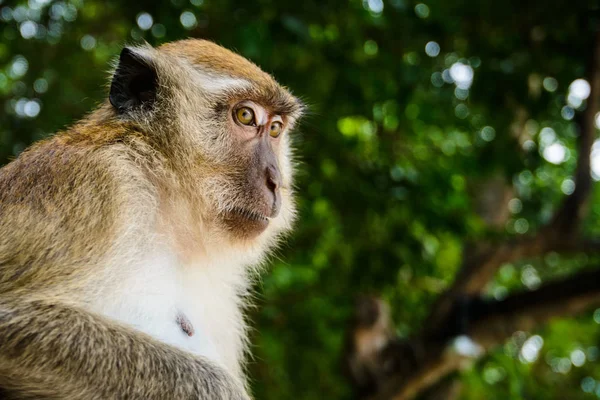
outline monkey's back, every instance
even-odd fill
[[[15,288],[35,289],[34,285],[49,288],[58,279],[63,287],[72,276],[74,281],[81,282],[88,268],[103,257],[97,250],[111,247],[109,242],[117,228],[120,203],[124,201],[118,175],[115,171],[115,164],[121,162],[125,153],[119,144],[90,145],[90,141],[83,137],[79,140],[69,140],[72,131],[38,143],[25,151],[16,159],[0,170],[0,294]]]

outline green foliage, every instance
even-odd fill
[[[340,372],[340,356],[346,324],[356,293],[381,292],[393,305],[400,335],[415,333],[436,296],[453,281],[467,241],[495,240],[531,232],[548,220],[564,196],[572,191],[577,130],[572,117],[585,108],[585,99],[568,98],[571,82],[582,77],[592,47],[592,31],[598,27],[598,0],[566,2],[467,1],[349,0],[291,2],[271,0],[173,0],[169,1],[41,0],[0,3],[0,95],[4,108],[0,115],[0,160],[6,162],[35,140],[64,127],[90,110],[106,93],[104,86],[108,67],[124,43],[145,40],[155,45],[189,36],[208,38],[239,52],[273,74],[310,105],[310,114],[295,135],[300,157],[298,187],[300,215],[297,232],[278,253],[260,286],[253,338],[255,359],[250,363],[254,394],[260,399],[344,399],[352,396]],[[460,375],[465,384],[463,399],[591,399],[600,395],[600,368],[597,363],[600,314],[557,322],[538,333],[544,340],[536,361],[524,359],[521,348],[533,333],[518,332],[505,346]],[[543,260],[503,267],[489,289],[489,296],[504,297],[509,291],[534,288],[549,277],[566,275],[591,263],[590,257],[561,258],[551,254]],[[500,202],[487,212],[506,214],[499,224],[487,223],[479,204],[487,182],[515,184],[508,205]],[[586,228],[590,234],[599,233],[600,203],[594,201]],[[578,367],[580,352],[585,353],[585,363]],[[600,159],[594,163],[600,175]]]

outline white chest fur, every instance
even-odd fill
[[[151,251],[116,274],[111,274],[112,283],[108,284],[102,301],[92,306],[97,312],[130,325],[162,341],[198,355],[204,356],[221,364],[234,374],[239,374],[241,370],[240,363],[244,348],[245,328],[240,307],[240,293],[245,281],[243,267],[224,260],[218,265],[210,262],[199,262],[189,265],[184,265],[180,263],[174,253],[164,249]],[[184,315],[194,329],[191,336],[184,332],[178,319],[179,315]]]

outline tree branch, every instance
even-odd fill
[[[553,318],[570,316],[579,314],[594,305],[600,303],[600,266],[596,269],[579,273],[565,280],[548,283],[537,290],[518,293],[499,301],[483,301],[477,313],[473,316],[468,333],[479,344],[487,348],[500,344],[517,330],[529,331]]]
[[[578,234],[580,223],[587,210],[586,205],[591,192],[592,182],[590,170],[590,155],[596,135],[595,116],[600,106],[600,30],[595,35],[592,54],[587,66],[587,78],[591,89],[587,108],[579,116],[578,157],[575,178],[576,187],[574,192],[566,198],[550,223],[535,235],[521,239],[497,245],[481,245],[474,251],[466,249],[463,266],[451,288],[438,299],[425,323],[424,330],[425,335],[433,335],[448,323],[448,314],[456,298],[480,293],[503,264],[543,255],[548,252],[579,248],[581,240]]]
[[[517,330],[528,330],[554,317],[572,315],[581,311],[593,304],[600,304],[600,270],[582,273],[560,282],[550,283],[535,291],[516,294],[502,301],[488,301],[480,297],[482,291],[495,274],[501,265],[523,259],[537,257],[551,251],[566,252],[595,252],[600,250],[600,241],[582,241],[579,235],[581,221],[586,212],[592,186],[590,170],[590,156],[595,137],[595,115],[600,107],[600,30],[595,35],[586,74],[591,90],[586,110],[578,116],[579,135],[577,144],[579,156],[574,174],[576,187],[574,193],[567,197],[549,224],[534,235],[505,243],[480,245],[474,250],[466,249],[463,265],[452,287],[443,294],[434,305],[420,335],[408,341],[391,339],[382,347],[381,343],[369,351],[369,380],[377,400],[409,400],[459,367],[465,358],[461,355],[448,351],[448,343],[458,335],[467,334],[478,344],[487,349],[500,343]],[[378,307],[378,314],[389,326],[389,315],[385,315],[385,307]],[[362,333],[369,332],[370,326],[362,326]],[[355,356],[353,365],[361,365],[359,361]],[[376,319],[372,327],[379,326]],[[378,334],[378,338],[390,336]]]
[[[595,115],[600,106],[600,30],[595,35],[591,56],[586,67],[587,72],[586,77],[590,85],[590,94],[588,103],[585,111],[579,115],[578,126],[579,124],[578,154],[577,165],[575,173],[575,191],[567,197],[560,210],[556,215],[549,228],[556,234],[569,236],[576,233],[581,221],[587,210],[587,203],[592,185],[590,173],[591,162],[590,157],[595,137]]]
[[[464,332],[458,328],[446,330],[444,337],[430,338],[418,337],[402,342],[391,342],[378,353],[381,361],[388,363],[400,363],[414,358],[414,364],[409,368],[403,368],[400,373],[389,374],[379,381],[384,384],[379,387],[375,400],[409,400],[448,374],[460,368],[467,358],[473,360],[448,348],[448,344],[459,335],[466,335],[485,351],[503,343],[517,330],[530,331],[554,318],[576,315],[600,303],[600,265],[597,269],[582,272],[570,278],[549,283],[536,290],[514,294],[503,300],[488,300],[475,295],[464,300],[465,308],[454,312],[465,312],[466,322]],[[416,358],[414,349],[422,349],[422,353]]]

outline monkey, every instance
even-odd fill
[[[395,339],[395,331],[388,304],[373,296],[363,295],[356,298],[355,310],[345,336],[343,367],[346,376],[351,382],[359,398],[367,397],[377,392],[382,375],[387,376],[386,371],[381,371],[382,359],[382,354]]]
[[[290,230],[296,215],[293,181],[294,159],[291,133],[305,110],[304,103],[248,59],[207,40],[187,39],[153,47],[147,44],[123,47],[110,81],[108,96],[95,110],[74,125],[29,147],[0,170],[0,389],[3,397],[18,399],[250,399],[243,368],[248,346],[244,314],[254,280],[270,252]]]
[[[353,386],[356,398],[370,398],[382,389],[385,383],[397,373],[407,374],[415,369],[420,365],[423,351],[408,340],[403,340],[397,335],[388,303],[377,297],[370,295],[362,295],[356,299],[354,314],[351,319],[346,334],[344,346],[343,369],[347,378]]]

